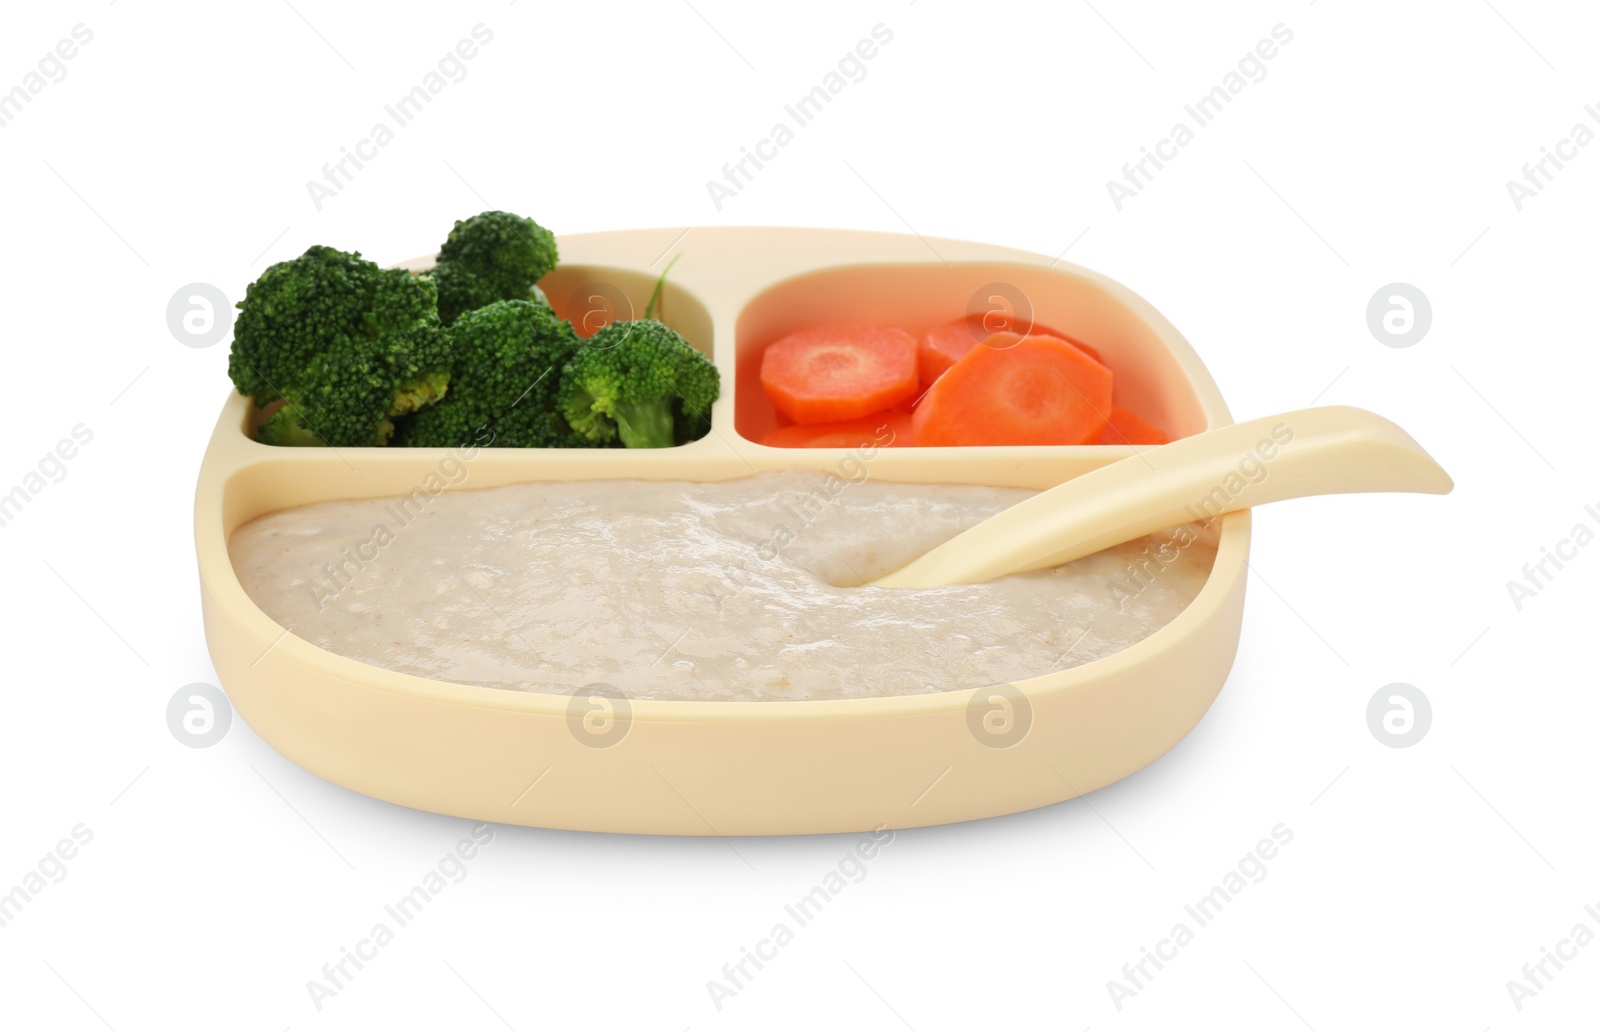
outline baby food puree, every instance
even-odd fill
[[[1208,575],[1215,555],[1215,530],[1196,523],[1174,528],[1051,569],[970,585],[924,590],[848,587],[887,572],[1033,493],[1017,489],[854,480],[812,471],[788,471],[713,483],[626,480],[532,483],[395,498],[317,503],[265,515],[237,529],[230,541],[231,558],[246,592],[275,622],[322,648],[369,664],[419,676],[509,690],[565,694],[603,683],[634,699],[745,701],[839,699],[958,690],[1028,678],[1112,654],[1158,631],[1192,601]]]

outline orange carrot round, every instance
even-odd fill
[[[919,403],[912,419],[915,444],[938,446],[1003,445],[1069,445],[1091,443],[1099,436],[1111,409],[1112,372],[1068,342],[1044,335],[996,334],[968,352],[932,385]]]
[[[822,447],[843,448],[908,446],[912,444],[912,417],[908,411],[896,408],[858,419],[831,423],[780,427],[763,436],[761,444],[774,447],[818,448]]]
[[[764,390],[775,408],[797,424],[810,425],[855,419],[876,413],[917,394],[917,341],[909,334],[895,327],[859,324],[818,326],[795,332],[770,345],[763,354],[760,376]]]
[[[1025,325],[1011,317],[996,312],[969,315],[935,327],[927,332],[918,348],[918,370],[920,386],[925,389],[981,341],[994,333],[1004,332],[1055,337],[1073,345],[1096,361],[1102,361],[1094,349],[1059,332],[1036,323]]]
[[[1094,443],[1112,445],[1153,445],[1169,443],[1171,439],[1164,431],[1127,410],[1113,406],[1109,413],[1106,425]]]

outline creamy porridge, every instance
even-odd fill
[[[403,673],[501,689],[565,694],[601,682],[637,699],[765,701],[850,698],[956,690],[1023,679],[1110,655],[1152,634],[1189,605],[1208,576],[1215,554],[1215,531],[1195,524],[1164,531],[1056,568],[975,585],[922,590],[840,587],[886,573],[1032,493],[1014,489],[851,480],[794,470],[708,484],[630,480],[536,483],[399,498],[326,502],[268,514],[240,528],[229,541],[232,560],[246,592],[271,618],[298,636],[335,653]]]

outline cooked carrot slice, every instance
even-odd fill
[[[918,348],[918,370],[920,386],[925,389],[982,340],[994,333],[1004,332],[1055,337],[1073,345],[1096,361],[1102,361],[1094,349],[1055,330],[1035,323],[1028,327],[1011,317],[998,313],[970,315],[933,328],[926,333]]]
[[[826,447],[841,448],[908,446],[912,444],[912,417],[908,411],[896,408],[858,419],[824,424],[798,425],[777,428],[762,438],[761,443],[768,446],[810,448]]]
[[[770,345],[763,354],[760,376],[765,393],[778,411],[796,423],[808,425],[855,419],[877,413],[917,394],[917,342],[911,335],[895,327],[857,324],[817,326],[793,333]]]
[[[1101,444],[1113,444],[1152,445],[1169,443],[1171,438],[1159,428],[1127,410],[1113,406],[1109,414],[1106,426],[1094,443]]]
[[[1070,445],[1094,442],[1111,410],[1112,372],[1069,343],[1053,337],[1038,335],[1018,338],[1011,334],[997,334],[966,354],[932,385],[919,403],[912,419],[915,444],[939,446],[994,445]]]

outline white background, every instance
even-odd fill
[[[94,838],[0,933],[0,1024],[20,1028],[905,1028],[1573,1029],[1600,1001],[1600,943],[1586,947],[1518,1011],[1505,986],[1600,904],[1600,839],[1594,825],[1596,547],[1585,550],[1519,611],[1505,586],[1600,504],[1593,451],[1598,146],[1588,146],[1518,211],[1505,186],[1600,103],[1593,9],[1543,0],[1434,2],[1046,3],[569,4],[101,3],[12,5],[0,35],[0,90],[15,85],[79,22],[94,38],[0,134],[6,380],[0,490],[10,490],[79,422],[94,438],[1,534],[7,609],[0,892],[19,882],[77,824]],[[208,281],[235,300],[264,265],[325,242],[386,262],[433,250],[452,220],[489,206],[529,213],[558,232],[751,223],[873,228],[1014,245],[1099,269],[1146,295],[1191,339],[1241,419],[1320,402],[1367,406],[1408,427],[1457,478],[1451,497],[1361,496],[1290,503],[1259,513],[1238,665],[1209,716],[1164,760],[1088,798],[1013,817],[898,834],[855,883],[720,1012],[705,985],[841,859],[857,838],[659,840],[504,828],[448,891],[318,1012],[305,987],[447,851],[467,825],[361,798],[288,764],[240,722],[213,748],[186,748],[167,730],[166,702],[181,685],[216,681],[201,635],[191,533],[194,473],[227,385],[226,346],[185,348],[166,329],[166,302],[182,284]],[[894,40],[753,182],[718,211],[705,187],[881,21]],[[305,188],[480,21],[494,39],[434,102],[319,212]],[[1280,822],[1295,836],[1248,889],[1119,1011],[1106,986]],[[1294,40],[1121,212],[1105,189],[1280,22]],[[1433,726],[1417,746],[1391,749],[1367,730],[1367,700],[1389,682],[1413,683],[1432,700]],[[1432,329],[1409,349],[1385,347],[1366,328],[1368,298],[1399,280],[1432,300]]]

